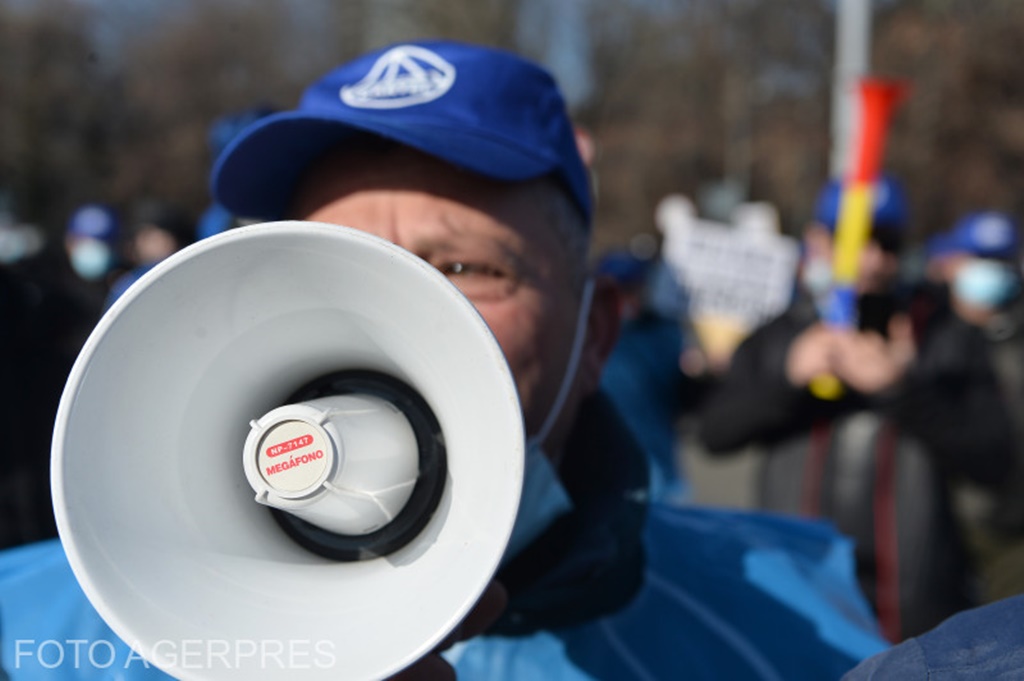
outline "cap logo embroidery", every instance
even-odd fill
[[[365,77],[356,84],[343,86],[340,91],[340,99],[350,107],[369,109],[395,109],[425,103],[441,97],[452,87],[456,77],[455,67],[432,51],[414,45],[403,45],[391,49],[379,57]]]

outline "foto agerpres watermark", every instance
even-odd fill
[[[225,669],[327,669],[335,666],[337,660],[333,641],[297,639],[228,640],[224,639],[184,639],[179,641],[159,640],[150,649],[150,659],[158,660],[161,666],[170,669],[208,670]],[[41,668],[105,669],[116,668],[128,669],[134,666],[154,667],[139,651],[138,644],[130,646],[104,639],[76,639],[56,640],[16,639],[13,663],[14,669]]]

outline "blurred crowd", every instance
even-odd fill
[[[8,212],[0,213],[0,372],[3,389],[2,425],[12,445],[5,449],[5,474],[0,477],[0,547],[10,547],[57,536],[49,489],[49,458],[51,437],[61,394],[75,360],[102,315],[141,277],[166,258],[194,242],[237,226],[243,222],[213,201],[197,218],[183,207],[156,196],[146,196],[120,208],[97,201],[78,206],[66,217],[62,240],[47,239],[47,231],[19,220]],[[216,119],[210,127],[208,143],[214,158],[248,124],[272,112],[267,107],[256,107]]]
[[[826,324],[842,185],[829,181],[816,198],[810,196],[790,305],[783,313],[750,330],[724,358],[719,348],[703,347],[682,285],[667,305],[663,287],[673,265],[647,245],[627,244],[600,255],[596,270],[620,282],[625,321],[619,344],[606,370],[604,387],[616,401],[649,455],[655,494],[671,504],[715,499],[715,492],[702,494],[686,471],[687,461],[753,457],[757,466],[752,480],[737,476],[734,484],[749,484],[752,505],[771,512],[828,519],[855,541],[857,576],[887,638],[895,643],[929,630],[955,612],[1024,592],[1024,368],[1021,229],[1013,216],[984,206],[937,231],[924,243],[910,242],[914,227],[900,181],[884,176],[876,186],[871,238],[860,254],[855,330]],[[840,388],[833,395],[816,387],[821,377],[837,378]]]
[[[826,182],[819,197],[807,197],[807,216],[790,305],[782,314],[751,330],[727,357],[700,344],[683,285],[650,236],[595,255],[594,271],[619,283],[623,328],[603,378],[603,389],[619,408],[649,458],[652,495],[669,505],[691,504],[698,495],[684,465],[691,447],[712,458],[756,450],[760,464],[752,493],[760,509],[831,520],[856,542],[857,575],[887,638],[895,643],[930,629],[954,612],[1024,591],[1024,305],[1022,233],[1014,216],[984,206],[939,229],[916,230],[899,181],[884,177],[876,193],[871,237],[860,256],[857,329],[837,329],[822,321],[829,300],[840,187]],[[101,316],[154,266],[187,245],[239,225],[239,220],[214,203],[199,217],[156,197],[146,197],[125,208],[89,202],[68,215],[62,243],[47,243],[42,231],[11,219],[0,225],[0,363],[4,389],[3,430],[13,441],[0,482],[0,549],[55,536],[48,481],[49,445],[61,391],[77,355]],[[258,109],[218,121],[210,135],[215,153],[228,144],[237,129],[270,112]],[[842,388],[835,395],[816,392],[816,379],[837,378]],[[912,243],[909,234],[931,231],[926,243]]]

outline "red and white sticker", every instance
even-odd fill
[[[261,476],[273,488],[282,492],[293,492],[310,491],[321,483],[329,467],[331,459],[329,436],[318,426],[300,420],[288,420],[280,423],[269,429],[260,443],[258,461]]]

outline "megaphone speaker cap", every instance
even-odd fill
[[[441,273],[409,252],[367,233],[333,225],[280,221],[244,227],[211,237],[175,254],[141,278],[100,320],[71,371],[54,428],[52,478],[55,514],[68,559],[88,598],[116,633],[149,661],[180,679],[368,679],[389,676],[430,651],[470,610],[499,564],[516,515],[523,472],[523,423],[514,383],[497,342],[476,310]],[[443,490],[429,519],[411,541],[377,558],[345,563],[315,554],[293,541],[255,498],[242,467],[242,452],[252,421],[285,403],[294,392],[326,375],[353,370],[389,375],[416,390],[437,418],[447,454]]]

